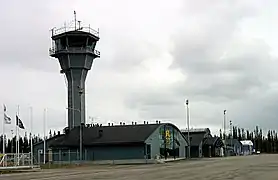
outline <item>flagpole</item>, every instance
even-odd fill
[[[3,145],[2,143],[3,146],[2,149],[3,147],[2,152],[4,155],[5,153],[5,144],[4,140],[5,132],[5,117],[4,113],[5,115],[5,111],[4,109],[3,118],[3,124],[2,131],[3,135],[2,133],[3,142],[2,140]]]
[[[16,123],[17,133],[17,162],[19,166],[19,156],[20,152],[19,143],[19,132],[18,123],[20,122],[16,122],[17,124]],[[18,119],[20,114],[19,111],[19,104],[17,108],[18,108],[17,117],[18,115]]]
[[[16,166],[17,164],[17,138],[18,134],[17,127],[17,120],[15,120],[15,136],[16,148],[15,146],[16,150],[15,152]],[[17,113],[16,111],[16,117],[17,115],[18,111]]]
[[[3,132],[2,139],[3,137],[2,141],[3,145],[2,143],[3,146],[2,149],[3,147],[2,152],[4,156],[5,152],[5,104],[4,106],[3,121],[3,127],[2,128]],[[3,160],[3,167],[5,163],[4,162]]]
[[[46,109],[44,109],[43,125],[44,136],[43,141],[44,141],[43,144],[44,145],[43,150],[44,151],[43,156],[43,161],[45,165],[46,161],[46,141],[45,143],[46,135]]]
[[[34,108],[30,107],[30,139],[31,137],[30,142],[31,146],[30,144],[31,148],[31,167],[33,167],[33,140],[32,136],[33,124],[33,109]]]

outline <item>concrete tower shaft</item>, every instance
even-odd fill
[[[66,31],[62,33],[58,34],[52,34],[53,46],[50,50],[50,56],[58,58],[61,68],[60,72],[65,74],[67,79],[68,85],[68,125],[69,129],[71,129],[82,124],[85,124],[85,82],[88,71],[91,69],[94,59],[100,56],[99,52],[95,50],[96,43],[99,39],[97,32],[91,29],[88,31],[84,31],[84,29],[78,29],[71,31]]]

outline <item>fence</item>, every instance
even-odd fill
[[[79,161],[88,161],[86,150],[84,154],[83,153],[81,158],[80,155],[79,151],[62,150],[54,151],[54,152],[50,151],[46,152],[44,156],[44,154],[41,150],[40,152],[34,154],[34,164],[43,164],[47,163],[56,164],[68,164],[73,163]]]
[[[13,153],[9,153],[7,154],[1,154],[0,157],[0,166],[6,167],[17,166],[31,166],[32,164],[31,157],[31,153],[23,153],[17,154]]]
[[[46,168],[48,166],[53,167],[51,165],[57,166],[61,166],[75,164],[141,164],[156,163],[159,161],[156,159],[149,159],[145,158],[139,159],[136,158],[132,159],[123,159],[119,158],[117,159],[113,159],[110,155],[104,156],[100,156],[103,158],[101,158],[95,154],[87,151],[88,150],[84,150],[84,152],[80,158],[80,154],[78,150],[75,151],[71,150],[62,150],[62,149],[54,152],[48,151],[44,156],[43,152],[38,153],[34,155],[34,164],[37,165],[41,165],[46,164]]]

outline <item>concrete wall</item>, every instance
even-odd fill
[[[58,50],[53,57],[58,57],[61,68],[65,73],[68,83],[68,126],[71,130],[74,127],[79,126],[83,123],[85,123],[85,80],[88,72],[91,68],[93,61],[96,57],[93,51],[95,46],[98,39],[94,39],[85,34],[80,33],[79,35],[75,33],[74,35],[67,33],[67,35],[63,34],[58,37],[54,38],[55,44],[55,49]],[[84,47],[86,47],[90,45],[91,51],[87,51]],[[76,41],[79,41],[78,45],[77,46]],[[73,35],[75,40],[73,40]]]
[[[147,138],[146,142],[145,140],[146,145],[149,144],[151,145],[151,159],[155,159],[157,155],[160,155],[160,145],[159,132],[159,128],[158,128]]]
[[[187,146],[188,146],[187,142],[184,138],[181,133],[178,134],[178,138],[180,141],[179,140],[180,144],[179,151],[179,156],[180,158],[188,156],[186,154],[187,150]]]
[[[145,146],[144,145],[138,146],[112,146],[100,147],[96,147],[86,148],[86,156],[87,160],[114,160],[133,159],[143,159],[145,158],[144,154],[144,150]]]

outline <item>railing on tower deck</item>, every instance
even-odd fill
[[[57,29],[55,28],[52,29],[52,36],[58,35],[66,32],[73,31],[78,31],[90,33],[94,35],[95,36],[99,37],[99,30],[97,31],[93,29],[89,26],[90,27],[77,27],[79,28],[70,26],[69,27],[65,26]]]
[[[52,55],[60,52],[64,52],[79,53],[83,53],[84,51],[87,52],[92,53],[98,56],[100,56],[100,52],[99,51],[94,49],[90,47],[69,47],[57,49],[57,48],[54,47],[49,49],[49,54]]]

